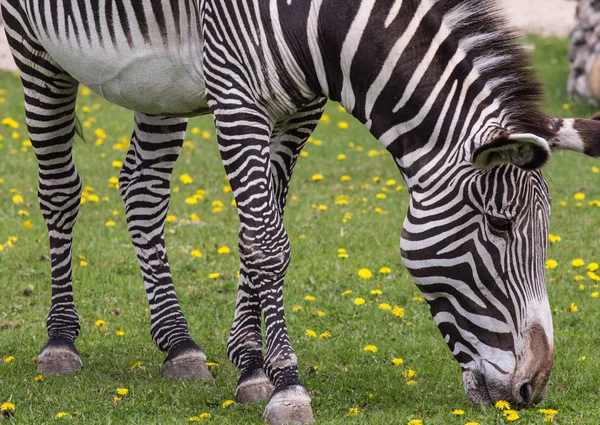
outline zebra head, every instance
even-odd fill
[[[505,399],[518,408],[542,401],[553,364],[554,345],[551,312],[545,286],[545,262],[551,201],[548,186],[538,169],[550,158],[551,148],[571,149],[597,156],[591,143],[591,134],[600,134],[600,122],[584,120],[549,120],[554,136],[547,140],[532,134],[514,134],[497,128],[490,130],[482,143],[476,143],[464,152],[447,152],[406,179],[410,188],[410,204],[403,228],[401,247],[404,262],[424,296],[436,323],[451,351],[463,370],[463,385],[469,400],[478,403],[489,403]]]

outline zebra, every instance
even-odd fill
[[[557,148],[600,157],[598,119],[551,119],[539,108],[541,93],[527,58],[491,0],[362,0],[348,3],[337,0],[147,0],[141,4],[124,0],[3,0],[7,36],[24,85],[27,127],[39,165],[39,203],[48,226],[52,265],[52,305],[48,318],[49,341],[38,357],[39,370],[66,374],[82,368],[74,343],[80,328],[73,300],[71,276],[72,229],[77,217],[81,183],[70,154],[76,129],[75,108],[77,88],[80,81],[110,101],[135,111],[135,127],[119,181],[128,223],[150,304],[152,338],[158,348],[168,353],[161,370],[168,377],[210,379],[205,354],[192,339],[175,294],[164,243],[164,225],[169,199],[169,179],[182,144],[188,116],[213,114],[221,158],[235,197],[239,218],[240,277],[233,324],[227,346],[228,357],[241,370],[235,394],[238,401],[249,403],[268,398],[263,418],[270,424],[314,422],[310,396],[299,381],[297,357],[291,346],[284,316],[282,288],[290,257],[290,243],[282,222],[289,183],[299,154],[322,115],[327,99],[338,101],[373,134],[390,153],[409,188],[410,204],[401,234],[401,257],[427,301],[436,324],[462,370],[465,395],[474,403],[491,403],[502,398],[522,408],[544,398],[554,358],[553,330],[544,274],[551,197],[540,170]],[[260,328],[265,321],[266,346]]]

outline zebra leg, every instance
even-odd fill
[[[271,174],[271,159],[269,149],[272,123],[266,113],[253,106],[237,109],[228,109],[226,104],[221,105],[209,97],[214,114],[222,160],[234,193],[240,219],[239,243],[241,275],[248,277],[242,283],[247,285],[247,294],[258,294],[249,299],[254,302],[258,301],[265,320],[267,341],[264,369],[275,389],[266,408],[264,417],[269,425],[291,423],[310,423],[314,422],[309,395],[299,382],[297,359],[290,343],[285,322],[282,293],[284,277],[290,260],[289,239],[284,228]],[[250,347],[255,348],[249,352],[256,352],[257,328],[254,323]],[[244,374],[245,363],[237,362]],[[246,317],[257,318],[255,307],[254,314]],[[241,322],[237,327],[244,327]]]
[[[257,292],[252,290],[246,272],[241,272],[238,288],[238,295],[234,320],[228,344],[228,352],[230,360],[240,369],[241,373],[236,390],[236,400],[241,403],[253,403],[270,397],[274,390],[273,385],[264,372],[263,347],[261,331],[261,317],[260,300]],[[319,98],[303,107],[284,121],[276,125],[270,140],[270,157],[272,182],[280,215],[283,216],[291,176],[298,157],[304,145],[318,123],[326,104],[327,98]]]
[[[47,321],[48,342],[38,355],[38,372],[45,374],[57,374],[66,375],[82,369],[82,363],[74,343],[80,331],[80,324],[74,303],[72,283],[72,230],[77,218],[81,195],[81,181],[72,159],[72,148],[75,132],[75,108],[78,82],[62,71],[38,43],[25,18],[16,10],[6,5],[5,14],[7,36],[15,61],[19,68],[24,89],[24,100],[28,132],[38,163],[39,182],[38,187],[38,201],[48,229],[51,261],[52,299]]]
[[[206,356],[190,337],[187,322],[181,310],[174,288],[166,252],[164,237],[164,227],[170,199],[170,177],[181,149],[188,119],[151,116],[136,111],[134,129],[129,150],[119,178],[119,187],[125,208],[130,236],[138,259],[150,307],[151,319],[151,336],[158,348],[168,354],[161,368],[163,376],[180,379],[213,379],[206,365]]]

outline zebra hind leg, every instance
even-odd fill
[[[185,134],[187,119],[152,116],[135,112],[135,126],[130,146],[119,179],[119,186],[125,209],[130,236],[138,259],[150,307],[152,339],[159,349],[168,353],[161,368],[162,375],[170,378],[181,379],[213,379],[206,365],[206,355],[190,337],[187,322],[181,310],[175,291],[166,252],[164,237],[164,227],[170,199],[170,180],[174,165],[179,155]]]
[[[48,229],[50,246],[52,293],[51,306],[47,320],[48,343],[42,349],[37,360],[39,373],[67,375],[82,369],[82,363],[74,343],[80,331],[80,324],[73,298],[72,275],[72,231],[76,221],[81,197],[81,181],[72,159],[72,148],[75,132],[75,108],[78,82],[60,69],[38,42],[22,8],[15,8],[15,2],[4,2],[3,8],[7,37],[13,56],[20,72],[24,90],[24,100],[28,132],[38,163],[39,178],[38,201]]]

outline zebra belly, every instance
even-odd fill
[[[202,68],[202,42],[198,39],[176,45],[170,43],[168,48],[141,43],[129,48],[125,42],[118,51],[101,47],[85,46],[75,46],[50,40],[41,40],[44,47],[53,59],[74,78],[111,102],[129,109],[155,115],[180,116],[189,116],[205,114],[210,112],[205,96],[205,83]]]

